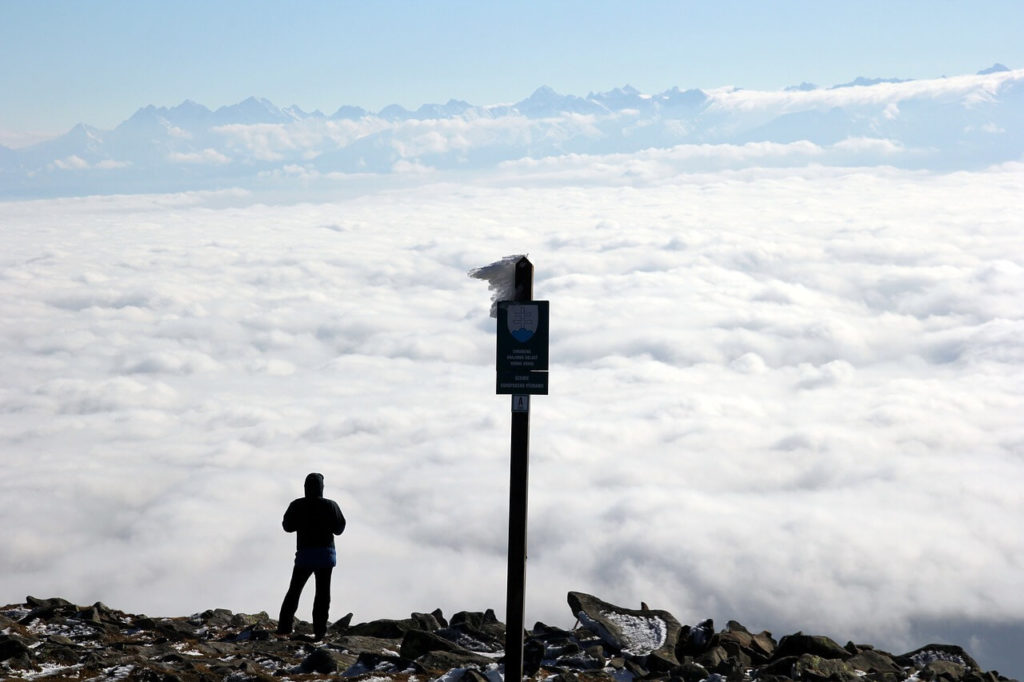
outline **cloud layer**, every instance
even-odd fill
[[[171,616],[216,606],[275,613],[286,585],[293,539],[280,530],[280,516],[308,471],[320,470],[351,522],[341,542],[333,617],[402,617],[412,610],[504,608],[509,403],[493,393],[493,326],[486,287],[465,273],[507,254],[528,252],[536,267],[535,295],[552,302],[551,396],[534,398],[527,619],[568,625],[564,594],[577,588],[629,606],[644,600],[691,622],[711,616],[783,633],[802,628],[899,648],[923,644],[925,625],[1023,622],[1024,428],[1019,417],[1024,379],[1024,248],[1017,218],[1024,177],[1019,166],[936,175],[890,169],[749,169],[687,173],[689,150],[624,154],[605,163],[573,157],[513,164],[475,183],[416,182],[363,192],[339,181],[333,201],[269,204],[243,191],[84,198],[0,203],[4,247],[0,252],[0,446],[4,453],[0,592],[12,601],[31,593]],[[980,638],[975,652],[983,662],[1001,654]]]
[[[343,106],[334,114],[310,113],[255,98],[213,112],[189,100],[171,108],[147,105],[110,132],[81,124],[59,138],[21,149],[0,148],[0,198],[22,198],[110,193],[279,187],[287,181],[293,189],[324,176],[358,177],[432,173],[439,182],[445,174],[490,172],[510,164],[546,164],[566,156],[589,166],[617,164],[620,158],[640,154],[692,170],[745,168],[751,165],[780,167],[874,165],[935,170],[979,169],[1024,158],[1024,140],[1018,122],[1024,115],[1024,71],[1001,68],[974,75],[901,82],[858,81],[844,86],[776,91],[747,91],[730,88],[642,93],[629,87],[583,97],[560,94],[544,87],[515,104],[475,106],[457,100],[410,111],[394,104],[375,113]]]

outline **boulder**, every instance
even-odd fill
[[[66,600],[59,598],[41,599],[29,596],[25,599],[30,609],[26,615],[19,619],[18,623],[22,625],[28,625],[37,620],[47,621],[59,616],[68,617],[75,615],[79,611],[77,607]]]
[[[898,674],[902,672],[901,666],[897,665],[891,656],[879,651],[872,649],[863,649],[845,661],[855,670],[874,675],[887,674]]]
[[[380,638],[388,638],[401,639],[408,630],[417,629],[417,623],[411,619],[396,620],[392,619],[381,619],[373,621],[354,625],[348,628],[347,634],[351,635]]]
[[[469,655],[439,650],[427,652],[415,660],[416,665],[423,670],[432,673],[442,673],[455,669],[465,669],[471,666],[485,666],[493,662],[489,659],[477,656],[469,652]]]
[[[673,667],[680,665],[675,652],[681,629],[678,620],[667,611],[646,609],[630,609],[616,606],[582,592],[569,592],[567,598],[570,609],[583,626],[592,632],[613,648],[633,656],[645,656],[656,654],[658,659]]]
[[[727,625],[726,630],[716,635],[713,641],[723,648],[729,656],[735,658],[747,667],[764,663],[770,659],[776,645],[770,634],[764,631],[756,635],[751,633],[743,626],[737,622],[730,620]]]
[[[351,635],[347,634],[336,639],[337,645],[356,654],[371,654],[385,656],[396,656],[401,645],[401,640]]]
[[[712,644],[714,636],[714,623],[712,619],[708,619],[695,626],[685,626],[681,628],[676,648],[676,658],[682,661],[685,656],[698,656],[705,652]]]
[[[208,627],[225,627],[231,625],[234,615],[230,610],[221,608],[207,610],[199,614],[193,614],[190,618],[190,622],[196,625],[204,625]]]
[[[693,661],[686,661],[679,667],[678,675],[686,682],[699,682],[709,677],[709,671],[701,665]]]
[[[798,658],[793,667],[795,675],[798,679],[825,682],[855,682],[859,677],[854,669],[846,662],[838,658],[829,658],[805,653]]]
[[[805,635],[801,632],[783,637],[773,653],[773,658],[781,658],[806,654],[827,659],[838,659],[845,660],[853,655],[833,640],[826,636],[819,636]]]
[[[729,658],[728,652],[723,647],[715,645],[709,648],[705,652],[695,659],[699,664],[711,671],[715,671],[719,666]]]
[[[65,599],[57,597],[55,598],[42,599],[31,596],[26,596],[26,603],[30,608],[53,607],[74,607],[75,605]]]
[[[592,648],[586,650],[582,650],[569,654],[560,657],[554,662],[554,666],[559,669],[578,670],[598,670],[605,667],[606,660],[604,656]]]
[[[396,655],[386,655],[371,653],[361,653],[354,662],[341,674],[345,677],[352,677],[371,674],[376,677],[410,669],[416,670],[416,666],[412,665],[407,661]]]
[[[908,653],[895,657],[895,661],[902,666],[915,668],[919,670],[923,669],[930,663],[936,661],[947,661],[957,663],[973,670],[979,670],[980,666],[963,648],[957,645],[943,644],[933,644],[926,645]]]
[[[433,613],[421,613],[413,612],[409,618],[415,623],[417,628],[425,631],[432,632],[447,626],[447,622],[443,625]]]
[[[198,630],[196,626],[185,620],[180,618],[168,618],[157,620],[154,626],[154,630],[168,639],[172,641],[179,641],[185,639],[195,639],[199,637]]]
[[[421,630],[409,630],[405,635],[401,643],[400,652],[401,657],[408,660],[420,660],[425,654],[440,652],[451,654],[451,658],[461,660],[461,666],[487,664],[492,660],[463,647],[437,634]]]
[[[338,633],[345,633],[349,630],[353,616],[353,613],[350,612],[343,617],[332,624],[329,629]]]
[[[966,676],[967,670],[963,664],[946,660],[937,660],[929,663],[919,672],[919,677],[926,679],[938,680],[942,682],[960,682]]]
[[[455,613],[450,620],[448,627],[459,630],[478,639],[504,642],[505,636],[505,625],[498,620],[492,608],[481,612],[473,612],[463,611]]]
[[[490,682],[490,678],[482,672],[474,668],[464,669],[462,676],[459,678],[459,682]]]
[[[464,611],[454,614],[447,625],[441,627],[436,633],[466,649],[477,652],[490,653],[496,653],[504,650],[505,636],[505,626],[497,620],[493,610],[489,609],[483,612],[470,612]],[[438,624],[445,622],[443,618],[438,620]]]
[[[307,656],[303,660],[298,667],[296,672],[307,673],[312,673],[329,674],[337,672],[339,668],[339,660],[334,652],[324,647],[317,647]]]
[[[246,614],[242,613],[234,614],[230,620],[230,625],[234,627],[250,627],[258,625],[266,626],[271,622],[271,618],[264,610],[256,614]]]
[[[27,641],[20,637],[14,635],[0,634],[0,662],[15,658],[29,655],[30,649]]]

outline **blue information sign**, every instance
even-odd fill
[[[497,303],[497,350],[496,365],[498,394],[548,394],[549,301],[502,301]]]

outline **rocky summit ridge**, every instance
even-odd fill
[[[118,611],[99,603],[84,607],[60,598],[41,599],[29,596],[24,603],[0,607],[0,675],[6,680],[143,680],[147,682],[318,680],[322,679],[499,682],[502,678],[505,628],[492,611],[455,613],[447,619],[440,610],[395,620],[388,619],[352,624],[351,613],[332,625],[325,640],[315,642],[309,622],[296,622],[296,634],[286,637],[275,635],[276,623],[267,613],[243,614],[217,608],[185,617],[158,618]],[[660,680],[675,682],[783,682],[787,680],[817,682],[1000,682],[1008,679],[993,671],[984,671],[962,647],[935,643],[897,656],[864,644],[839,644],[828,637],[795,633],[777,640],[768,632],[753,633],[734,620],[717,632],[711,619],[695,625],[683,625],[666,610],[622,608],[581,592],[569,592],[567,602],[577,624],[570,631],[538,622],[525,636],[524,670],[530,679],[557,682]]]

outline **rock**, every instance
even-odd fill
[[[758,672],[760,676],[773,676],[793,679],[794,673],[794,667],[798,659],[795,655],[794,656],[778,657],[774,658],[768,663],[759,667]]]
[[[179,618],[173,619],[161,619],[155,623],[154,630],[172,641],[176,641],[184,639],[193,639],[198,638],[197,627],[184,620]]]
[[[482,612],[459,612],[453,615],[449,623],[436,631],[437,634],[465,648],[475,652],[496,653],[504,650],[505,626],[497,620],[493,610],[489,610]],[[436,622],[440,625],[445,622],[443,618]]]
[[[26,600],[27,605],[32,608],[53,607],[73,607],[74,605],[70,602],[62,598],[56,598],[42,599],[27,595]]]
[[[221,608],[217,608],[204,611],[198,614],[193,614],[189,619],[190,623],[196,626],[218,627],[217,628],[230,626],[235,615],[230,610]]]
[[[339,668],[339,660],[333,652],[326,648],[322,647],[317,647],[307,656],[306,656],[298,667],[298,672],[305,673],[310,673],[314,672],[322,674],[328,674],[335,673]]]
[[[651,672],[637,661],[632,659],[627,659],[624,665],[624,669],[631,674],[635,678],[643,679],[647,677]]]
[[[944,682],[960,682],[966,675],[967,669],[963,664],[946,660],[937,660],[929,663],[920,671],[919,676],[923,679],[927,679],[940,680]]]
[[[10,659],[28,655],[30,651],[26,641],[16,635],[0,634],[0,661],[6,661]]]
[[[726,630],[717,634],[715,640],[727,653],[729,657],[734,658],[745,667],[761,664],[767,662],[776,645],[767,632],[756,636],[752,634],[743,626],[735,621],[729,621]]]
[[[29,605],[33,607],[28,614],[19,619],[18,623],[22,625],[29,625],[37,620],[50,620],[58,616],[73,616],[77,611],[77,607],[62,599],[36,599],[29,597]]]
[[[754,653],[764,657],[765,660],[769,660],[773,657],[777,644],[769,631],[762,631],[759,633],[752,635],[751,645],[751,649]]]
[[[371,654],[385,656],[396,656],[401,644],[401,640],[370,637],[351,635],[347,634],[338,638],[337,643],[339,646],[356,654]]]
[[[673,667],[680,665],[675,652],[681,629],[679,622],[667,610],[641,610],[622,608],[603,601],[591,595],[579,592],[568,592],[567,601],[574,615],[586,627],[608,644],[616,649],[634,656],[646,656],[656,652],[658,658]]]
[[[798,658],[793,668],[798,679],[840,682],[854,682],[858,677],[854,669],[844,661],[838,658],[828,658],[812,654],[805,653]]]
[[[348,667],[342,674],[345,678],[371,674],[378,676],[406,670],[411,668],[415,670],[417,666],[412,666],[409,662],[396,655],[383,655],[371,653],[361,653],[355,662]]]
[[[460,682],[490,682],[490,678],[475,668],[471,668],[464,671],[462,677],[459,678]]]
[[[994,671],[984,672],[972,671],[965,676],[965,682],[1001,682],[1001,680],[1007,680]]]
[[[418,661],[423,665],[421,658],[428,653],[444,652],[450,655],[450,659],[460,661],[460,667],[471,665],[485,665],[492,660],[463,647],[437,634],[421,630],[410,630],[405,635],[400,646],[400,656],[405,659]]]
[[[827,659],[845,659],[850,657],[851,653],[826,636],[816,636],[804,635],[801,631],[791,635],[784,636],[774,651],[773,658],[781,658],[806,654]]]
[[[485,666],[491,663],[490,659],[471,654],[468,656],[464,654],[438,650],[429,652],[414,660],[418,667],[427,672],[434,673],[443,673],[453,669],[466,668],[470,666]]]
[[[889,673],[894,674],[898,674],[902,672],[902,668],[893,661],[892,657],[873,649],[862,649],[846,661],[854,670],[876,675]]]
[[[596,655],[592,648],[587,650],[581,650],[575,653],[559,657],[555,663],[555,666],[560,669],[581,670],[595,670],[605,668],[605,657],[600,655]]]
[[[478,640],[503,643],[505,638],[505,625],[498,621],[492,608],[482,612],[469,612],[465,611],[454,613],[447,627],[459,630]]]
[[[419,629],[431,632],[441,629],[443,627],[448,627],[446,622],[443,626],[433,613],[426,614],[413,612],[410,618],[416,625],[417,629]]]
[[[329,640],[316,647],[305,633],[288,638],[272,636],[276,623],[264,612],[248,615],[215,608],[190,617],[156,618],[113,610],[99,602],[81,607],[64,600],[31,598],[24,604],[0,607],[0,679],[123,679],[165,682],[268,682],[283,678],[310,680],[338,679],[339,674],[367,679],[442,679],[446,682],[488,682],[495,676],[505,628],[492,611],[456,613],[448,622],[439,610],[396,621],[374,621],[366,630],[387,634],[405,630],[400,638],[351,635],[351,615],[335,623]],[[663,656],[661,647],[642,655],[627,634],[613,633],[613,625],[634,622],[622,616],[668,620],[663,611],[622,609],[585,595],[575,597],[589,626],[568,630],[538,622],[525,636],[524,671],[533,678],[557,682],[613,682],[625,679],[672,682],[788,682],[857,682],[906,682],[908,676],[921,682],[1010,682],[995,671],[983,672],[960,646],[933,644],[897,657],[863,644],[838,645],[826,637],[790,635],[776,645],[769,632],[754,634],[737,621],[729,621],[723,631],[714,634],[712,621],[678,629],[674,649],[667,633],[665,639],[674,656]],[[297,621],[296,633],[311,632],[310,623]]]
[[[333,623],[329,629],[338,633],[347,633],[351,625],[351,621],[354,615],[350,612],[340,619]]]
[[[707,669],[713,671],[717,669],[721,664],[729,658],[728,652],[722,646],[713,646],[696,659],[698,663]]]
[[[680,667],[677,674],[686,682],[699,682],[705,679],[709,676],[708,670],[701,665],[692,661],[685,661]]]
[[[547,648],[543,642],[538,639],[529,638],[524,642],[523,659],[523,670],[525,675],[529,677],[534,677],[539,670],[546,656]]]
[[[895,657],[895,661],[902,666],[923,669],[930,663],[934,661],[948,661],[960,664],[973,670],[981,669],[978,664],[961,646],[945,644],[929,644],[908,653]]]
[[[403,637],[405,633],[416,627],[416,623],[410,619],[403,620],[383,619],[373,621],[359,624],[349,627],[347,634],[358,636],[381,638],[390,638],[399,639]]]
[[[232,615],[229,624],[233,627],[250,627],[259,625],[266,626],[271,623],[271,619],[267,612],[263,611],[256,614],[245,614],[241,613]]]
[[[676,648],[677,659],[681,660],[686,656],[698,656],[707,650],[711,645],[714,634],[714,624],[712,619],[708,619],[693,627],[685,626],[681,628]]]

